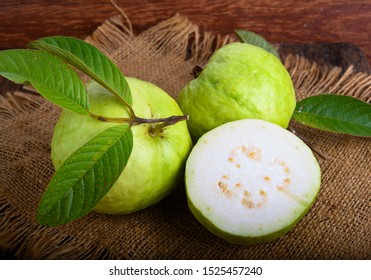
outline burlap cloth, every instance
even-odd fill
[[[274,242],[252,246],[232,245],[212,235],[195,220],[187,207],[184,186],[180,185],[173,193],[157,205],[137,213],[124,216],[111,216],[92,213],[73,223],[55,228],[44,227],[35,223],[35,215],[40,198],[54,172],[50,157],[50,143],[54,125],[61,110],[39,96],[23,90],[1,94],[0,105],[0,248],[12,251],[18,258],[27,259],[244,259],[371,259],[371,232],[370,139],[328,133],[293,124],[294,129],[316,149],[323,152],[327,158],[318,157],[323,173],[322,187],[314,206],[292,231]],[[227,36],[215,36],[207,32],[200,32],[198,27],[183,17],[177,15],[138,35],[133,34],[130,23],[120,14],[105,21],[87,40],[97,46],[117,63],[126,75],[140,78],[154,83],[175,97],[183,86],[193,78],[190,74],[195,65],[204,66],[213,50],[235,39]],[[371,93],[371,79],[369,75],[327,66],[320,67],[300,57],[288,56],[284,62],[293,79],[298,99],[317,93],[337,93],[351,95],[370,102]]]

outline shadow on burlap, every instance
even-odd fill
[[[54,171],[50,158],[50,145],[53,128],[61,109],[37,95],[24,90],[0,95],[0,161],[2,166],[0,170],[0,248],[11,251],[20,259],[371,259],[371,210],[370,161],[371,143],[369,139],[329,133],[309,128],[293,123],[292,126],[303,139],[327,156],[326,160],[318,156],[323,175],[321,190],[314,205],[303,219],[286,235],[273,242],[251,246],[232,245],[212,235],[195,220],[187,207],[184,186],[180,185],[172,194],[156,205],[140,212],[123,216],[111,216],[92,213],[68,225],[52,228],[40,226],[35,221],[37,205]],[[130,24],[120,14],[105,21],[87,40],[101,49],[120,67],[127,76],[134,76],[151,82],[161,87],[174,97],[186,83],[192,79],[191,72],[195,65],[204,66],[214,50],[235,39],[228,37],[215,36],[207,32],[200,32],[198,27],[179,15],[173,17],[136,36],[132,33]],[[351,68],[345,70],[329,66],[318,66],[301,57],[289,56],[284,62],[292,77],[296,90],[298,100],[306,96],[321,93],[333,93],[350,95],[371,102],[371,76],[364,73],[354,73]]]

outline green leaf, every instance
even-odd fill
[[[97,135],[73,153],[61,166],[56,172],[49,184],[47,189],[43,196],[39,205],[38,213],[36,219],[41,225],[56,226],[68,223],[85,215],[91,211],[95,206],[106,194],[117,180],[127,163],[133,147],[133,137],[129,125],[125,124],[111,127]]]
[[[275,48],[261,36],[253,32],[244,30],[235,30],[235,32],[241,41],[241,42],[246,43],[260,47],[274,55],[279,59],[280,59],[280,55],[279,54]]]
[[[44,50],[63,59],[96,81],[113,94],[120,98],[125,104],[130,105],[132,104],[132,99],[130,89],[124,76],[118,67],[98,49],[94,46],[82,40],[71,37],[55,36],[43,38],[29,43],[29,47]]]
[[[358,99],[348,96],[329,94],[324,94],[306,98],[297,103],[297,105],[293,115],[293,118],[297,121],[308,126],[328,131],[360,136],[371,136],[371,105]]]
[[[76,72],[62,60],[43,51],[33,50],[15,49],[0,51],[0,75],[16,83],[23,84],[30,84],[43,96],[50,101],[64,108],[80,114],[87,115],[89,108],[88,98],[83,83]]]

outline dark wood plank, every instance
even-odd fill
[[[303,43],[295,44],[283,43],[279,45],[279,52],[283,61],[289,54],[297,54],[301,56],[305,57],[311,61],[315,62],[320,65],[329,65],[341,67],[345,71],[348,67],[352,65],[355,72],[360,72],[371,73],[371,69],[370,64],[365,55],[358,47],[352,44],[346,43]]]
[[[283,43],[278,45],[278,49],[283,61],[290,54],[298,54],[320,65],[329,65],[341,67],[344,71],[352,64],[354,68],[354,71],[359,72],[371,73],[371,67],[363,52],[357,47],[352,44],[337,43],[311,43],[295,44]],[[22,85],[16,84],[0,76],[0,95],[22,89]]]
[[[133,1],[125,0],[116,0],[117,4],[125,11],[132,21],[136,31],[139,32],[160,21],[169,18],[178,12],[187,17],[204,29],[224,34],[230,33],[237,28],[249,29],[262,35],[272,42],[277,43],[305,43],[316,42],[339,43],[351,43],[359,47],[365,53],[367,60],[371,59],[370,35],[371,31],[371,1],[367,0],[350,1],[344,0],[281,1],[275,0],[242,0],[238,1],[226,0],[209,0],[187,1],[160,0],[156,1],[140,0]],[[0,4],[0,48],[6,48],[25,47],[28,42],[43,36],[58,35],[68,35],[82,38],[91,33],[105,19],[117,13],[117,11],[109,0],[68,0],[64,1],[50,0],[30,0],[26,1],[10,0],[2,0]]]

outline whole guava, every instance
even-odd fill
[[[149,129],[153,124],[132,125],[133,141],[133,149],[125,169],[111,189],[95,208],[95,212],[110,214],[124,214],[141,210],[158,202],[166,196],[183,180],[185,162],[192,148],[192,143],[185,120],[172,125],[166,126],[156,135],[150,135]],[[117,123],[100,121],[87,116],[80,115],[64,109],[55,127],[51,145],[51,156],[54,167],[58,169],[67,158],[77,149],[97,134],[111,126],[117,125]],[[149,119],[183,115],[175,100],[160,88],[150,83],[134,78],[126,77],[132,94],[132,108],[138,117]],[[104,117],[119,118],[129,117],[127,109],[120,101],[101,86],[95,82],[88,82],[87,89],[91,105],[89,110],[93,113]]]
[[[199,222],[217,236],[231,243],[242,244],[252,244],[271,241],[286,233],[297,224],[310,208],[319,192],[321,181],[321,174],[320,167],[310,148],[300,139],[296,135],[277,125],[263,120],[251,119],[245,119],[230,122],[222,125],[204,134],[195,145],[186,163],[185,179],[188,204],[191,211]]]
[[[197,139],[206,132],[222,124],[235,120],[250,118],[261,119],[275,123],[286,128],[292,116],[296,104],[295,93],[291,78],[281,61],[275,56],[259,47],[244,43],[235,43],[225,45],[214,53],[206,66],[196,79],[189,82],[181,91],[177,100],[181,110],[190,117],[188,124],[189,130],[193,138]]]

